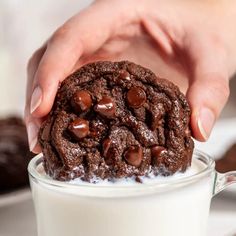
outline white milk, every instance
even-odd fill
[[[210,175],[198,180],[187,184],[183,181],[179,184],[172,184],[178,179],[182,179],[191,176],[205,168],[198,160],[194,160],[192,167],[184,174],[177,174],[171,177],[157,177],[150,180],[143,184],[139,184],[134,182],[125,180],[109,185],[105,182],[101,182],[98,184],[88,184],[79,180],[73,181],[69,188],[66,188],[39,183],[31,180],[31,184],[36,211],[38,228],[38,236],[191,236],[202,236],[206,235],[206,227],[209,211],[212,187],[212,179]]]

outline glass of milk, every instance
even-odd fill
[[[38,232],[38,236],[147,236],[190,236],[202,236],[206,235],[207,222],[209,213],[210,203],[213,196],[230,184],[236,183],[236,172],[231,172],[223,174],[215,172],[215,163],[209,156],[199,151],[195,151],[193,157],[193,162],[191,167],[185,174],[176,174],[170,177],[156,177],[141,184],[133,182],[121,181],[114,183],[93,184],[80,181],[64,182],[54,180],[45,174],[42,164],[42,154],[40,154],[31,161],[28,168],[30,177],[30,181],[36,213]]]

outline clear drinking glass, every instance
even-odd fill
[[[42,154],[37,155],[30,163],[28,169],[35,208],[37,221],[38,236],[147,236],[202,236],[206,235],[207,221],[209,213],[210,204],[212,197],[229,185],[236,182],[236,172],[230,172],[222,174],[215,171],[215,163],[209,156],[199,151],[194,151],[193,160],[199,160],[205,167],[197,173],[190,176],[179,179],[158,183],[150,184],[142,184],[131,186],[113,186],[81,185],[76,185],[69,183],[52,180],[40,171],[42,168]]]

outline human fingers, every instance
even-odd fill
[[[222,41],[214,37],[212,38],[196,38],[192,40],[188,46],[192,65],[192,77],[190,80],[190,84],[187,95],[192,110],[191,119],[191,124],[194,137],[200,141],[206,141],[209,137],[215,122],[227,101],[229,94],[229,80],[227,64],[227,56]]]
[[[122,24],[122,7],[116,9],[116,11],[112,11],[114,8],[113,1],[98,1],[87,9],[79,14],[73,17],[57,30],[49,40],[47,46],[47,48],[38,66],[34,79],[33,91],[31,101],[31,113],[37,117],[42,117],[48,113],[52,106],[57,89],[59,84],[67,75],[71,73],[74,66],[80,57],[97,51],[109,38],[120,24]]]
[[[30,112],[30,105],[32,89],[33,79],[39,63],[46,49],[46,44],[45,44],[37,50],[32,56],[29,61],[27,67],[27,83],[26,92],[25,105],[24,118],[27,130],[28,135],[28,139],[30,150],[36,153],[40,152],[39,144],[38,146],[37,144],[37,135],[38,129],[40,125],[40,119],[38,119],[32,116]]]
[[[28,102],[26,110],[30,110],[31,117],[41,118],[49,112],[53,104],[54,100],[59,84],[67,75],[71,73],[76,63],[83,56],[85,56],[97,51],[121,25],[127,22],[133,15],[127,13],[125,18],[123,13],[124,4],[119,6],[119,1],[98,1],[87,9],[67,21],[63,26],[58,29],[48,41],[46,50],[38,64],[33,80],[32,87],[32,93],[30,103],[30,106]],[[38,126],[33,122],[34,130],[38,130]],[[30,140],[30,145],[32,148],[34,142]],[[112,11],[115,7],[116,11]],[[118,4],[116,7],[114,3]]]

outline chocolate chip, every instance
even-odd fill
[[[144,90],[142,88],[138,87],[134,87],[130,89],[127,94],[127,99],[129,106],[134,108],[138,108],[142,106],[146,100],[146,94]]]
[[[81,112],[89,110],[92,104],[92,100],[91,96],[88,91],[84,90],[79,90],[81,91],[76,91],[73,95],[71,100],[71,104],[73,108],[74,108],[76,112]]]
[[[121,80],[125,80],[130,81],[131,80],[130,75],[126,70],[120,70],[119,73],[119,77]]]
[[[114,157],[114,150],[115,149],[111,148],[112,140],[110,138],[106,138],[103,142],[102,146],[103,150],[103,154],[105,159],[106,164],[111,165],[113,164],[115,158]]]
[[[86,137],[89,133],[89,123],[88,121],[81,118],[78,118],[76,119],[72,122],[70,123],[68,128],[71,133],[72,133],[75,138],[80,139]]]
[[[103,149],[103,155],[106,157],[108,153],[108,151],[111,145],[112,141],[112,140],[108,138],[104,140],[102,145]]]
[[[103,116],[110,118],[114,117],[115,115],[115,105],[111,98],[108,96],[103,96],[101,100],[95,105],[94,110]]]
[[[133,165],[131,166],[139,167],[141,163],[143,158],[143,154],[142,149],[141,147],[136,145],[137,146],[133,146],[129,147],[127,151],[125,152],[124,157],[128,164]]]
[[[154,146],[151,148],[151,155],[154,162],[155,163],[157,163],[161,157],[161,155],[167,150],[162,146],[156,146],[158,145]]]

